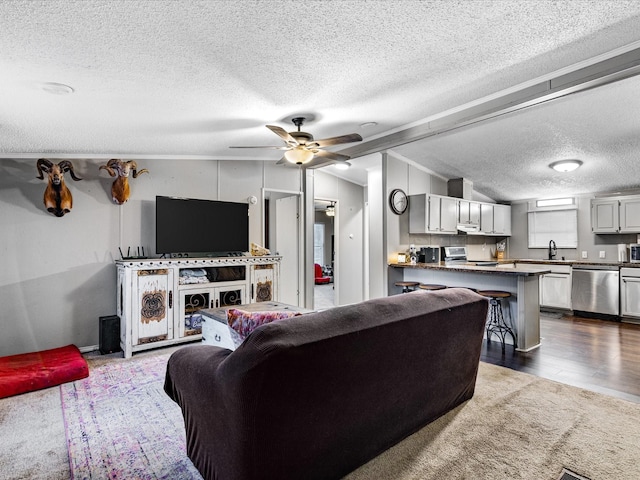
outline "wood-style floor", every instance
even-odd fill
[[[530,352],[518,352],[508,344],[504,356],[500,344],[495,334],[490,342],[484,342],[481,356],[481,360],[563,383],[640,403],[640,325],[603,320],[582,318],[566,314],[541,312],[541,347]]]

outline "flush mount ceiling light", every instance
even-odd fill
[[[59,95],[63,95],[70,94],[74,92],[74,90],[71,86],[59,83],[51,82],[47,82],[42,84],[42,89],[48,93]]]
[[[569,160],[563,160],[554,162],[548,165],[549,167],[557,171],[562,172],[569,172],[575,170],[581,166],[583,162],[575,159]]]
[[[342,170],[346,170],[350,168],[351,164],[351,163],[344,161],[346,162],[339,162],[335,164],[334,165],[336,169]]]

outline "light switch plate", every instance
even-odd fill
[[[582,251],[581,254],[581,258],[583,259],[587,259],[588,257],[587,251]]]
[[[602,258],[606,258],[605,255],[605,251],[600,251],[599,254],[599,258],[604,259]]]

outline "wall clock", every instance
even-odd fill
[[[403,190],[399,189],[393,189],[389,196],[389,204],[391,209],[394,213],[398,215],[402,215],[406,211],[408,207],[408,199],[406,194]]]

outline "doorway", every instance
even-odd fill
[[[314,270],[315,274],[314,285],[314,310],[323,310],[337,306],[336,289],[337,272],[336,263],[336,224],[338,209],[338,202],[334,200],[315,198],[314,203]]]
[[[301,223],[302,197],[301,192],[292,192],[263,189],[263,210],[264,218],[262,223],[264,230],[263,234],[264,246],[270,250],[272,254],[281,256],[279,276],[278,298],[280,302],[297,306],[302,306],[301,299],[303,273],[301,260],[303,256],[302,251],[302,227]]]

